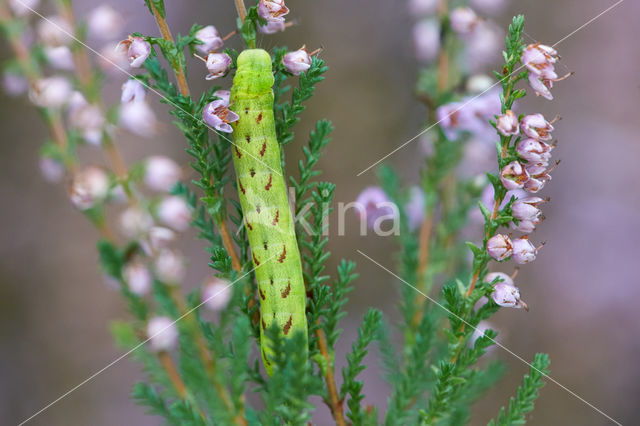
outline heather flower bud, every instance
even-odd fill
[[[541,163],[537,164],[532,164],[527,166],[527,170],[531,178],[525,183],[524,188],[527,192],[536,193],[542,189],[546,183],[551,180],[550,170],[546,170],[546,165]]]
[[[525,310],[528,310],[528,306],[520,299],[519,289],[515,286],[503,283],[499,283],[494,286],[494,290],[491,295],[491,297],[498,306],[517,308],[525,308]]]
[[[124,280],[127,284],[131,292],[139,296],[147,294],[151,287],[152,281],[152,277],[150,272],[146,266],[138,261],[134,261],[125,265],[122,272]]]
[[[497,129],[502,135],[507,136],[515,135],[519,133],[519,124],[517,116],[511,110],[507,110],[506,113],[497,117],[496,125]]]
[[[129,36],[129,38],[120,42],[117,47],[118,51],[122,52],[126,52],[126,55],[129,61],[130,66],[134,68],[140,68],[149,56],[151,52],[151,46],[149,42],[140,37]]]
[[[93,166],[89,166],[76,174],[73,178],[71,186],[70,195],[71,201],[76,208],[83,211],[92,207],[97,203],[101,201],[107,196],[110,184],[108,176],[103,169]]]
[[[221,100],[226,104],[229,105],[230,101],[230,91],[228,90],[218,90],[213,93],[213,95],[217,97]]]
[[[479,21],[479,19],[475,12],[471,9],[467,7],[459,7],[450,12],[450,23],[451,27],[456,33],[461,34],[467,34],[473,31]]]
[[[239,117],[236,113],[228,109],[228,103],[223,100],[215,100],[205,106],[203,113],[203,120],[209,125],[222,132],[230,133],[234,132],[229,123],[237,121]]]
[[[538,113],[524,116],[520,124],[522,131],[527,137],[543,141],[548,141],[552,139],[551,133],[554,129],[551,123],[546,120],[543,115]]]
[[[284,0],[260,0],[258,7],[258,15],[268,21],[284,21],[284,16],[288,14],[289,10],[286,6]]]
[[[196,32],[195,35],[196,40],[201,42],[203,44],[198,44],[195,46],[197,50],[203,54],[207,54],[210,52],[215,51],[221,48],[224,43],[217,30],[213,25],[208,25],[201,29]]]
[[[74,69],[74,63],[72,53],[68,46],[54,46],[52,47],[44,47],[43,52],[47,61],[52,67],[56,69],[69,71]]]
[[[119,115],[119,122],[121,126],[133,133],[143,137],[149,137],[155,135],[158,124],[155,114],[149,105],[143,101],[139,101],[135,102],[128,102],[121,105]]]
[[[209,72],[209,74],[205,77],[207,81],[208,80],[212,80],[224,76],[227,72],[232,62],[231,57],[225,53],[209,53],[206,58],[206,66]]]
[[[121,103],[133,102],[142,101],[145,99],[146,93],[145,87],[141,81],[137,79],[128,79],[122,86]]]
[[[47,108],[60,108],[68,101],[72,93],[72,85],[66,78],[58,76],[43,78],[36,81],[31,88],[29,95],[30,98],[33,103],[40,107]]]
[[[101,144],[103,129],[106,123],[106,119],[100,107],[96,105],[90,104],[81,96],[72,96],[69,107],[69,124],[74,128],[80,131],[87,142],[93,145],[97,145]]]
[[[282,62],[286,69],[286,70],[295,75],[299,75],[310,68],[312,62],[311,58],[309,54],[303,46],[302,48],[296,51],[290,52],[284,55]]]
[[[113,74],[121,72],[126,69],[129,63],[126,49],[118,49],[118,43],[114,42],[109,42],[100,49],[99,60],[99,65],[103,71]]]
[[[259,25],[258,30],[260,33],[265,34],[273,34],[275,33],[284,31],[286,29],[286,25],[284,21],[267,21],[267,25]]]
[[[496,234],[487,241],[487,251],[490,256],[496,260],[501,261],[511,256],[512,254],[513,246],[510,237],[502,234]]]
[[[144,182],[152,190],[164,192],[169,192],[178,181],[180,180],[182,172],[179,165],[170,158],[162,156],[153,156],[146,159],[145,168]]]
[[[415,186],[410,189],[410,200],[405,206],[405,211],[408,222],[409,229],[413,230],[418,228],[423,221],[425,213],[425,197],[421,187]]]
[[[528,197],[526,198],[518,199],[513,203],[511,207],[513,216],[519,220],[528,220],[532,221],[537,219],[541,216],[542,212],[538,207],[538,205],[547,201],[539,197]]]
[[[494,79],[489,76],[485,74],[476,74],[468,78],[466,85],[466,90],[471,93],[481,93],[486,91],[490,89],[495,83]]]
[[[526,169],[521,163],[517,162],[511,162],[502,169],[500,175],[500,179],[504,187],[508,190],[518,189],[523,188],[525,184],[529,179],[529,175]]]
[[[40,171],[45,180],[52,183],[56,183],[60,182],[64,175],[65,170],[63,164],[58,161],[53,159],[49,157],[41,157],[39,163]]]
[[[147,211],[137,206],[132,206],[123,211],[120,217],[120,225],[123,235],[129,238],[134,239],[142,235],[146,234],[153,225],[153,219]]]
[[[361,192],[356,201],[361,220],[365,220],[369,228],[374,228],[379,219],[394,217],[396,210],[391,206],[393,204],[381,187],[373,186],[365,189]]]
[[[176,196],[168,196],[158,205],[157,214],[161,222],[177,231],[184,231],[188,229],[192,218],[192,212],[190,207],[183,198]]]
[[[232,296],[231,284],[226,280],[218,278],[213,278],[203,286],[202,293],[202,302],[210,309],[214,311],[218,311],[225,308],[229,302]]]
[[[15,97],[25,94],[29,88],[29,84],[27,79],[23,76],[17,73],[5,71],[2,77],[2,85],[5,92],[9,95]]]
[[[171,350],[176,346],[179,335],[175,322],[168,317],[162,316],[158,316],[150,319],[147,325],[147,334],[150,346],[152,350],[158,352]]]
[[[102,40],[109,40],[117,37],[122,30],[124,23],[122,16],[111,6],[107,4],[102,4],[89,13],[87,20],[88,34],[92,37]]]
[[[409,10],[411,14],[417,17],[422,17],[433,14],[436,10],[438,1],[436,0],[409,0]]]
[[[502,272],[492,272],[485,275],[483,281],[490,284],[496,281],[496,285],[502,283],[510,286],[514,285],[513,279],[508,275]]]
[[[549,70],[549,68],[553,69],[553,64],[557,62],[558,58],[557,51],[551,47],[537,43],[528,45],[524,50],[521,57],[522,64],[532,73],[536,75],[542,74],[544,70]]]
[[[479,20],[477,24],[471,33],[465,36],[467,66],[471,72],[475,72],[486,69],[487,65],[493,65],[498,58],[501,45],[504,39],[504,33],[501,28],[491,22]]]
[[[542,69],[539,75],[532,72],[529,73],[528,80],[531,87],[537,95],[543,97],[548,100],[552,100],[551,88],[553,87],[553,83],[565,79],[572,74],[568,74],[562,77],[558,77],[552,67],[547,67]]]
[[[140,240],[140,244],[145,253],[149,256],[151,256],[157,252],[168,247],[170,243],[174,240],[176,235],[175,232],[167,228],[158,226],[154,226],[149,231],[145,239]]]
[[[416,55],[417,59],[421,61],[428,62],[434,60],[438,53],[440,46],[440,24],[434,19],[424,19],[415,24],[413,31],[413,37]]]
[[[531,138],[521,140],[517,145],[516,148],[518,155],[529,163],[535,163],[545,165],[547,165],[551,158],[551,151],[553,146]]]
[[[516,263],[521,264],[526,264],[536,259],[537,249],[533,245],[528,239],[527,237],[524,237],[513,240],[513,253],[512,258]]]
[[[165,249],[159,253],[154,263],[154,270],[159,280],[168,284],[179,284],[184,278],[186,272],[185,270],[184,259],[174,251]]]
[[[19,17],[24,17],[28,15],[39,6],[41,0],[9,0],[8,2],[9,6],[14,14]]]
[[[73,39],[72,40],[73,29],[71,25],[64,19],[56,15],[54,16],[50,16],[44,19],[39,22],[36,29],[38,37],[43,44],[47,46],[52,46],[69,45]]]

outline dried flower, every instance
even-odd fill
[[[48,63],[54,68],[61,70],[65,70],[69,71],[74,69],[74,65],[73,56],[71,50],[66,46],[51,46],[53,47],[44,46],[43,52],[45,56]]]
[[[512,258],[515,262],[519,264],[523,264],[528,263],[536,259],[537,250],[529,240],[526,236],[513,240],[513,253]]]
[[[48,157],[41,157],[39,161],[39,165],[40,171],[45,180],[52,183],[59,183],[62,179],[64,177],[65,169],[62,163],[52,158]]]
[[[502,135],[507,136],[515,135],[519,133],[519,124],[518,119],[514,112],[510,110],[507,110],[506,113],[497,117],[496,124],[497,129]]]
[[[163,316],[159,316],[150,319],[147,325],[147,334],[150,346],[153,351],[168,351],[172,349],[176,346],[179,335],[175,322],[168,317]]]
[[[142,296],[148,293],[151,287],[152,281],[152,277],[150,272],[144,264],[138,261],[133,261],[124,266],[122,272],[124,280],[127,284],[131,292],[137,295]]]
[[[134,239],[146,234],[154,224],[154,221],[149,212],[138,206],[132,206],[123,211],[120,217],[120,225],[123,235],[129,238]]]
[[[59,16],[55,15],[43,19],[38,24],[36,29],[38,37],[43,44],[47,46],[54,46],[69,45],[72,41],[73,28],[66,20]]]
[[[176,285],[181,283],[184,278],[186,272],[183,257],[174,251],[165,249],[160,251],[154,263],[154,269],[158,279],[164,283]]]
[[[33,103],[40,107],[49,108],[60,108],[68,101],[72,93],[72,85],[66,78],[59,76],[38,79],[30,89],[29,96]]]
[[[520,125],[523,133],[530,138],[531,138],[543,141],[548,141],[552,139],[551,133],[554,129],[551,123],[546,120],[543,115],[538,113],[524,116],[521,121]]]
[[[523,308],[528,311],[528,306],[520,298],[519,289],[515,286],[503,283],[499,283],[494,286],[494,290],[491,295],[494,302],[500,306],[506,307],[517,308]]]
[[[91,11],[88,16],[87,20],[88,34],[92,37],[102,40],[111,40],[117,38],[123,29],[124,23],[123,17],[111,6],[108,4],[102,4]]]
[[[267,21],[266,25],[258,25],[258,31],[263,34],[272,34],[286,30],[286,25],[283,19],[282,21]]]
[[[288,14],[289,10],[286,6],[284,0],[260,0],[258,7],[258,15],[264,19],[268,21],[284,21],[284,16]]]
[[[192,211],[190,207],[183,198],[176,196],[168,196],[162,200],[160,204],[158,205],[157,214],[161,222],[177,231],[184,231],[188,229],[192,218]]]
[[[152,190],[164,192],[169,192],[178,181],[180,180],[182,172],[179,165],[176,162],[169,158],[164,156],[152,156],[147,159],[145,163],[145,169],[144,182]]]
[[[121,105],[119,113],[119,123],[126,129],[133,133],[143,137],[152,137],[156,132],[158,124],[155,114],[149,105],[143,101],[138,101],[136,102],[128,102]]]
[[[502,234],[496,234],[487,241],[487,251],[490,256],[496,260],[501,261],[511,256],[513,248],[512,243],[510,237]]]
[[[128,79],[122,86],[121,103],[133,102],[142,101],[145,99],[146,93],[145,87],[141,81],[137,79]]]
[[[225,75],[227,72],[232,62],[231,57],[225,53],[209,53],[206,58],[206,66],[209,72],[209,74],[205,77],[207,81],[208,80],[216,79]]]
[[[210,52],[215,51],[221,48],[224,43],[217,30],[213,25],[208,25],[199,30],[195,33],[195,37],[197,41],[201,42],[203,44],[196,44],[196,49],[203,54],[207,54]]]
[[[553,146],[531,138],[523,139],[517,144],[516,149],[517,154],[529,163],[537,163],[546,166],[551,158],[551,151]]]
[[[415,24],[413,31],[413,37],[416,55],[417,59],[421,61],[428,62],[434,60],[438,53],[440,46],[440,26],[438,21],[434,19],[423,19]]]
[[[28,15],[39,6],[41,0],[9,0],[8,2],[9,6],[14,14],[19,17],[24,17]]]
[[[80,210],[86,210],[92,207],[97,203],[100,202],[107,196],[110,184],[108,176],[103,169],[95,166],[89,166],[79,172],[73,177],[70,193],[70,199],[74,206]]]
[[[203,286],[202,293],[202,302],[210,309],[214,311],[218,311],[225,308],[231,299],[232,295],[231,285],[229,281],[215,277],[214,277]]]
[[[506,165],[501,171],[500,175],[500,179],[504,187],[508,190],[518,189],[523,188],[525,184],[530,178],[529,174],[524,166],[520,163],[515,161]]]
[[[302,48],[296,51],[290,52],[284,55],[282,62],[285,67],[287,71],[295,75],[299,75],[310,68],[312,62],[311,58],[309,54],[303,46]]]
[[[467,34],[473,31],[479,21],[479,19],[475,12],[469,7],[459,7],[450,12],[450,23],[451,27],[456,33],[461,34]]]
[[[207,124],[220,131],[232,134],[233,130],[229,123],[237,121],[239,117],[236,113],[228,109],[228,103],[223,100],[215,100],[205,106],[203,113],[203,119]]]
[[[129,38],[120,42],[117,47],[118,52],[126,52],[126,55],[129,61],[130,66],[134,68],[140,68],[149,56],[151,52],[151,46],[149,42],[140,37],[129,36]]]

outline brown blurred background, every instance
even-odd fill
[[[532,312],[503,309],[494,317],[504,345],[529,361],[537,351],[551,354],[551,376],[623,424],[637,424],[640,394],[640,316],[637,307],[640,290],[637,267],[640,256],[638,223],[640,170],[637,165],[640,156],[638,106],[640,92],[638,51],[640,2],[628,0],[559,45],[563,66],[577,74],[556,86],[554,102],[533,99],[522,103],[519,111],[563,115],[555,134],[560,142],[555,154],[564,161],[543,193],[553,199],[545,208],[546,220],[532,239],[548,242],[534,264],[524,267],[517,281]],[[96,232],[68,202],[64,187],[47,184],[38,174],[37,153],[48,133],[34,110],[25,102],[0,95],[2,142],[0,146],[0,235],[0,424],[16,424],[119,356],[108,332],[108,321],[126,316],[126,308],[119,295],[104,285],[97,267]],[[361,189],[376,182],[375,173],[355,174],[418,132],[426,111],[412,96],[417,71],[411,41],[411,19],[403,2],[330,0],[319,2],[290,2],[291,14],[300,25],[263,41],[264,48],[276,44],[320,46],[331,69],[308,108],[289,152],[294,157],[315,119],[326,116],[336,125],[334,140],[321,163],[325,178],[338,184],[336,201],[353,201]],[[126,358],[30,422],[36,425],[158,425],[162,421],[146,415],[128,399],[131,385],[141,376],[138,367]],[[379,307],[392,322],[397,316],[394,305],[401,284],[354,252],[359,248],[393,270],[395,266],[391,239],[357,236],[355,231],[331,238],[332,268],[342,256],[358,261],[361,276],[352,297],[337,360],[341,359],[367,306]],[[554,43],[614,3],[614,0],[535,1],[514,0],[498,23],[504,28],[513,13],[525,13],[527,34],[540,41]],[[546,384],[529,424],[536,425],[610,425],[606,418],[553,383]],[[174,32],[187,32],[193,22],[216,25],[223,35],[232,30],[235,13],[231,1],[168,1],[169,22]],[[117,142],[129,162],[153,153],[165,153],[185,163],[184,142],[172,127],[162,106],[156,109],[167,125],[162,137],[147,141],[125,135]],[[527,367],[499,348],[492,354],[508,363],[508,375],[476,407],[473,424],[485,424],[512,395]],[[158,32],[141,1],[110,1],[128,18],[127,31]],[[388,160],[401,171],[407,183],[414,182],[419,172],[419,145],[414,142]],[[387,391],[374,358],[364,376],[367,402],[385,406]],[[202,243],[185,236],[185,249],[191,261],[190,281],[197,285],[208,272]],[[189,77],[195,94],[206,87],[202,65],[193,62]],[[118,76],[111,81],[109,100],[114,100],[125,77]],[[98,1],[75,2],[79,16],[98,5]],[[320,405],[313,419],[319,424],[328,424],[327,409]],[[5,44],[1,45],[2,58],[8,57]]]

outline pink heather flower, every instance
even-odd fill
[[[39,6],[41,0],[9,0],[8,2],[9,6],[14,14],[19,17],[24,17],[29,15],[34,10]]]
[[[433,19],[423,19],[415,24],[413,31],[413,37],[416,55],[417,59],[425,62],[429,62],[435,59],[438,53],[440,46],[440,26],[437,20]]]
[[[540,75],[545,71],[553,70],[553,65],[558,61],[558,55],[556,50],[548,46],[537,43],[528,45],[524,50],[521,59],[522,64],[532,73],[536,75]]]
[[[474,11],[468,7],[459,7],[450,12],[450,23],[451,27],[456,33],[461,34],[467,34],[473,31],[479,21],[478,17]]]
[[[39,166],[41,174],[45,180],[51,183],[59,183],[62,179],[64,177],[65,169],[62,163],[56,160],[49,157],[42,157],[39,161]]]
[[[119,124],[124,128],[133,133],[143,137],[152,137],[156,132],[158,125],[155,114],[149,105],[143,101],[137,101],[135,102],[127,102],[121,105],[119,113]]]
[[[142,101],[145,99],[146,93],[145,87],[141,81],[137,79],[128,79],[122,86],[121,103],[133,102]]]
[[[230,91],[228,90],[218,90],[213,93],[213,95],[217,97],[221,100],[227,105],[229,105],[230,101]]]
[[[290,52],[284,55],[282,62],[285,67],[287,71],[295,75],[299,75],[303,72],[307,71],[310,67],[312,62],[311,58],[309,54],[303,46],[302,48],[296,51]]]
[[[500,175],[500,179],[504,187],[508,190],[521,189],[530,178],[529,174],[525,168],[521,163],[514,161],[505,166],[501,171]]]
[[[164,156],[150,156],[145,163],[144,183],[152,190],[163,192],[169,192],[180,179],[182,174],[181,168],[176,162],[169,158]]]
[[[266,25],[258,25],[258,31],[263,34],[272,34],[283,31],[287,28],[284,20],[280,21],[267,21]]]
[[[513,248],[511,240],[508,236],[501,234],[496,234],[487,241],[487,251],[490,256],[496,260],[501,261],[511,256]]]
[[[229,302],[232,296],[232,291],[230,282],[220,278],[214,277],[206,283],[203,287],[201,296],[202,300],[206,307],[214,311],[218,311],[224,309]]]
[[[139,242],[146,255],[151,256],[162,249],[166,249],[176,236],[175,232],[168,228],[157,226],[152,226],[149,230],[145,239],[141,239]]]
[[[514,202],[511,207],[513,216],[517,219],[523,221],[525,220],[532,221],[539,219],[541,217],[542,213],[538,206],[548,200],[537,197],[527,197],[525,198],[519,199]]]
[[[381,187],[374,186],[366,188],[361,192],[356,201],[358,208],[361,220],[365,220],[369,228],[374,228],[379,218],[388,218],[393,217],[396,211],[390,206],[393,204]]]
[[[553,87],[553,82],[560,81],[566,77],[558,78],[558,76],[552,68],[544,68],[540,74],[537,74],[530,72],[528,78],[529,83],[531,87],[534,91],[537,96],[540,96],[548,100],[552,100],[551,88]]]
[[[89,104],[81,93],[75,91],[69,103],[68,116],[70,126],[79,131],[87,142],[93,145],[99,145],[102,140],[103,130],[106,123],[106,119],[99,105]]]
[[[120,217],[120,225],[123,235],[131,239],[135,239],[147,233],[154,224],[153,218],[151,216],[147,211],[137,206],[132,206],[123,211]]]
[[[209,53],[206,58],[206,66],[209,72],[209,74],[205,77],[207,81],[208,80],[212,80],[224,76],[227,72],[232,62],[231,57],[225,53]]]
[[[519,290],[517,287],[503,283],[499,283],[494,286],[494,290],[491,295],[491,297],[498,306],[517,308],[525,308],[525,310],[528,310],[528,306],[520,299],[520,295]]]
[[[536,259],[537,250],[529,240],[526,236],[513,240],[513,253],[512,258],[516,263],[521,264],[526,264]]]
[[[525,183],[524,188],[527,192],[536,193],[542,189],[546,183],[551,180],[551,175],[549,174],[552,169],[546,170],[546,165],[540,164],[532,164],[527,166],[527,171],[530,175],[530,179]]]
[[[288,14],[289,10],[286,6],[284,0],[260,0],[258,7],[258,15],[268,21],[284,21],[284,16]]]
[[[407,217],[409,229],[413,230],[419,228],[424,218],[425,210],[425,197],[422,189],[418,186],[413,186],[410,190],[410,200],[405,206],[405,212]]]
[[[209,125],[222,132],[230,133],[234,132],[229,123],[237,121],[239,117],[236,113],[228,109],[228,104],[223,100],[215,100],[205,106],[203,113],[203,120]]]
[[[29,94],[30,100],[39,107],[48,108],[60,108],[70,99],[72,92],[72,85],[66,78],[58,76],[38,79],[31,88]]]
[[[128,67],[129,63],[126,49],[118,49],[118,43],[114,42],[109,42],[100,49],[99,66],[105,72],[113,74],[121,72]]]
[[[484,337],[486,331],[494,329],[494,328],[489,322],[485,321],[480,321],[474,330],[467,344],[470,347],[474,347],[475,343],[479,338]],[[487,352],[496,348],[492,346],[487,349]]]
[[[39,39],[45,46],[53,46],[68,45],[72,42],[73,28],[66,20],[59,16],[55,15],[56,16],[50,16],[40,21],[37,25],[36,31]]]
[[[129,38],[120,42],[116,48],[121,52],[126,52],[126,55],[129,61],[130,66],[134,68],[140,68],[149,56],[151,52],[151,46],[149,42],[140,37],[129,36]]]
[[[80,210],[87,210],[103,200],[107,196],[110,184],[108,176],[103,169],[95,166],[89,166],[75,174],[73,178],[70,191],[70,198],[73,205]]]
[[[47,61],[52,67],[56,69],[69,71],[74,69],[74,65],[73,56],[71,50],[66,46],[54,46],[52,47],[44,47],[43,52],[45,56]]]
[[[183,198],[176,196],[171,196],[164,198],[158,206],[157,213],[158,217],[162,223],[177,231],[185,231],[188,229],[192,219],[192,211],[190,207]]]
[[[466,98],[459,102],[454,102],[440,106],[436,111],[439,124],[448,140],[456,140],[459,136],[459,132],[463,131],[472,133],[476,137],[483,140],[493,140],[495,137],[495,130],[489,125],[488,120],[493,118],[500,113],[500,99],[498,94],[498,90],[492,90],[479,97],[473,98]]]
[[[124,19],[113,7],[108,4],[102,4],[91,11],[88,16],[87,21],[88,33],[91,37],[102,40],[110,40],[118,37],[122,30],[124,25]]]
[[[158,352],[172,350],[176,345],[179,337],[179,333],[174,321],[168,317],[163,316],[159,316],[150,319],[147,325],[147,334],[151,350]]]
[[[217,30],[213,25],[208,25],[201,29],[196,32],[195,35],[196,40],[202,42],[202,44],[198,44],[195,46],[197,50],[203,54],[207,54],[210,52],[218,50],[222,47],[224,43]]]
[[[510,286],[514,285],[513,279],[508,275],[502,272],[494,272],[486,274],[483,280],[485,282],[491,284],[497,279],[496,284],[502,283]]]
[[[476,72],[494,64],[499,58],[499,54],[502,43],[504,43],[504,31],[499,27],[493,23],[488,21],[479,21],[471,33],[464,36],[466,47],[465,55],[468,69],[472,72]]]
[[[551,133],[554,129],[551,123],[546,120],[543,115],[538,113],[524,116],[520,124],[522,131],[527,137],[543,141],[548,141],[552,139]]]
[[[524,159],[529,163],[534,163],[541,164],[546,166],[551,158],[551,151],[553,146],[531,138],[520,140],[516,147],[516,151],[520,157]]]
[[[409,10],[412,15],[416,17],[422,17],[430,15],[436,12],[438,3],[438,0],[409,0]]]
[[[27,93],[29,86],[28,80],[23,76],[19,74],[13,72],[5,71],[2,77],[2,85],[5,92],[6,93],[11,96],[16,97]]]
[[[519,125],[518,118],[512,110],[507,110],[506,113],[497,117],[496,124],[497,129],[502,135],[507,136],[515,135],[519,133]]]
[[[151,287],[152,281],[152,275],[146,266],[142,263],[138,261],[133,261],[124,266],[122,273],[124,280],[127,284],[131,292],[139,296],[142,296],[148,293]]]
[[[160,251],[154,263],[154,268],[156,275],[161,282],[168,284],[173,284],[175,285],[180,284],[186,274],[184,261],[183,257],[174,251],[165,249]]]
[[[470,5],[476,9],[487,14],[496,14],[503,11],[506,6],[507,0],[471,0]]]

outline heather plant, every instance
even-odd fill
[[[380,186],[363,189],[355,205],[363,225],[396,241],[399,272],[393,273],[363,251],[358,251],[364,262],[373,262],[402,282],[398,307],[400,322],[390,325],[377,308],[367,311],[347,354],[335,353],[349,293],[358,282],[355,262],[342,259],[334,273],[327,270],[328,217],[334,205],[334,184],[319,180],[318,162],[331,139],[332,123],[321,118],[307,137],[295,133],[295,127],[327,70],[319,49],[289,48],[258,43],[270,34],[286,30],[289,11],[283,0],[261,0],[247,8],[237,0],[237,29],[223,37],[212,23],[194,24],[185,35],[171,32],[163,0],[145,0],[146,7],[157,23],[160,35],[136,33],[121,36],[122,16],[107,4],[76,20],[70,0],[52,1],[58,14],[44,17],[36,0],[11,0],[0,3],[1,27],[15,57],[5,64],[4,88],[13,95],[27,94],[51,130],[51,140],[43,144],[40,163],[44,178],[68,185],[70,202],[101,232],[97,247],[105,280],[120,291],[131,315],[110,325],[117,345],[142,365],[145,379],[133,386],[132,399],[169,424],[307,424],[317,407],[313,401],[324,401],[337,425],[397,424],[458,425],[470,422],[472,404],[499,380],[504,368],[486,354],[499,336],[487,320],[502,307],[529,309],[514,281],[518,270],[508,265],[532,263],[541,248],[528,238],[542,220],[540,191],[550,181],[553,121],[539,114],[518,112],[518,101],[531,93],[551,101],[559,57],[554,47],[523,41],[524,18],[516,15],[506,33],[461,2],[414,0],[408,5],[416,21],[413,42],[422,65],[415,93],[429,112],[417,148],[425,156],[420,182],[405,184],[391,166],[373,163],[379,174]],[[123,130],[147,139],[159,134],[159,121],[149,103],[165,103],[183,140],[195,178],[186,181],[183,168],[170,158],[151,153],[141,162],[126,165],[116,146]],[[548,372],[548,356],[537,354],[515,395],[490,424],[524,424]],[[183,288],[187,264],[175,242],[191,227],[207,245],[211,275],[202,286],[188,293]],[[377,352],[390,389],[387,406],[375,407],[364,403],[367,389],[360,376],[371,351]],[[103,101],[104,82],[122,80],[121,103],[107,106]],[[104,152],[105,165],[86,164],[78,150],[85,145]],[[295,175],[287,176],[283,166],[290,149],[303,150]],[[472,6],[489,14],[500,10],[503,1],[472,1]],[[192,92],[187,76],[211,81],[204,93]],[[200,57],[202,65],[187,72],[187,56]],[[336,370],[336,357],[344,357],[342,372]],[[117,212],[117,230],[107,215]],[[217,312],[214,320],[204,310]],[[88,47],[102,42],[104,49]],[[503,51],[498,44],[506,34]]]

